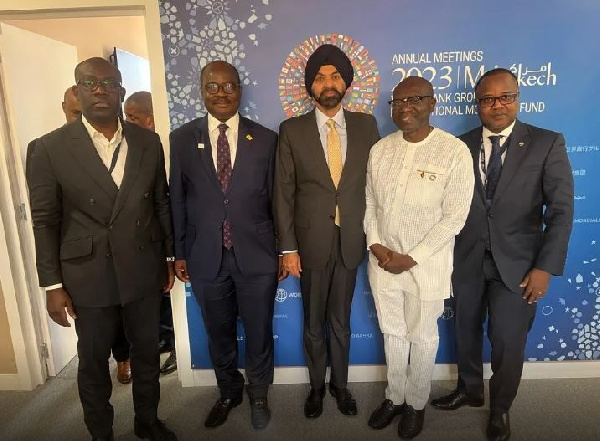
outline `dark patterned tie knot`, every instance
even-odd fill
[[[219,133],[220,137],[222,134],[223,136],[225,135],[228,128],[227,124],[223,123],[222,123],[218,125]]]

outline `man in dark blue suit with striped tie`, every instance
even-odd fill
[[[208,113],[205,117],[195,119],[172,132],[170,138],[171,156],[170,191],[175,235],[176,275],[181,281],[190,281],[197,300],[201,308],[208,336],[210,354],[221,394],[205,421],[205,427],[214,428],[224,423],[230,410],[242,403],[245,380],[238,370],[237,333],[238,314],[244,323],[246,352],[245,370],[248,381],[247,391],[251,402],[251,421],[255,429],[265,428],[271,419],[266,395],[274,373],[272,324],[275,294],[279,270],[272,210],[273,180],[277,135],[272,131],[238,114],[242,89],[237,69],[223,61],[213,61],[201,71],[201,94]]]
[[[562,275],[573,221],[573,178],[563,135],[523,123],[516,119],[519,103],[518,79],[509,70],[498,68],[485,73],[474,87],[482,126],[459,137],[471,150],[475,167],[475,188],[471,209],[464,228],[456,239],[454,261],[453,286],[455,301],[457,362],[459,375],[457,388],[451,394],[431,401],[433,406],[445,410],[455,410],[462,406],[481,407],[484,403],[482,351],[483,321],[488,316],[488,336],[491,343],[490,416],[486,433],[489,440],[506,441],[511,435],[509,412],[521,379],[527,335],[533,323],[537,302],[545,295],[552,275]]]

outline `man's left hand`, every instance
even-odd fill
[[[289,273],[289,271],[285,270],[283,264],[283,256],[279,256],[278,261],[278,281],[281,281],[288,277]]]
[[[383,267],[384,270],[394,274],[399,274],[410,269],[418,263],[414,261],[411,256],[395,252],[392,252],[391,258]]]
[[[167,262],[168,278],[166,285],[163,288],[163,293],[167,293],[173,288],[175,279],[175,273],[174,262]]]
[[[544,296],[548,289],[551,274],[545,271],[535,268],[533,268],[525,277],[519,286],[525,289],[523,293],[522,298],[527,300],[528,305],[534,303]]]

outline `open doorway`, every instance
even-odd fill
[[[6,301],[0,308],[6,308],[18,369],[30,381],[21,381],[12,388],[30,389],[41,383],[49,375],[55,375],[72,359],[76,352],[74,328],[61,328],[53,323],[46,313],[44,291],[39,288],[35,267],[35,252],[25,179],[24,166],[27,143],[65,123],[60,104],[66,88],[74,83],[73,70],[77,63],[92,56],[108,57],[116,47],[136,58],[148,60],[145,68],[155,72],[151,75],[146,71],[154,97],[157,127],[159,131],[169,132],[157,2],[148,0],[115,2],[109,0],[95,2],[65,1],[36,1],[34,6],[23,6],[20,1],[3,2],[8,11],[0,11],[0,28],[3,34],[0,43],[2,105],[7,115],[6,122],[0,130],[9,141],[5,153],[5,159],[0,166],[3,170],[1,186],[10,193],[10,198],[1,205],[6,237],[11,238],[8,249],[11,260],[15,302]],[[154,57],[149,57],[149,37],[152,41]],[[14,344],[17,332],[23,345]],[[134,79],[139,80],[140,72],[133,72]],[[148,35],[147,28],[154,29]],[[128,90],[128,94],[138,90]]]

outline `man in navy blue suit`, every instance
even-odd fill
[[[201,71],[201,92],[208,114],[184,125],[170,134],[171,164],[170,183],[176,247],[176,275],[182,282],[190,281],[197,300],[201,307],[209,341],[209,350],[221,395],[204,422],[206,427],[217,427],[224,423],[230,410],[242,402],[245,377],[238,371],[237,330],[238,315],[242,318],[246,334],[245,372],[249,382],[247,390],[251,403],[251,421],[255,429],[265,428],[271,419],[266,395],[274,373],[272,324],[275,292],[278,279],[278,259],[272,211],[273,178],[277,137],[276,133],[238,114],[242,89],[237,69],[223,61],[213,61]]]

